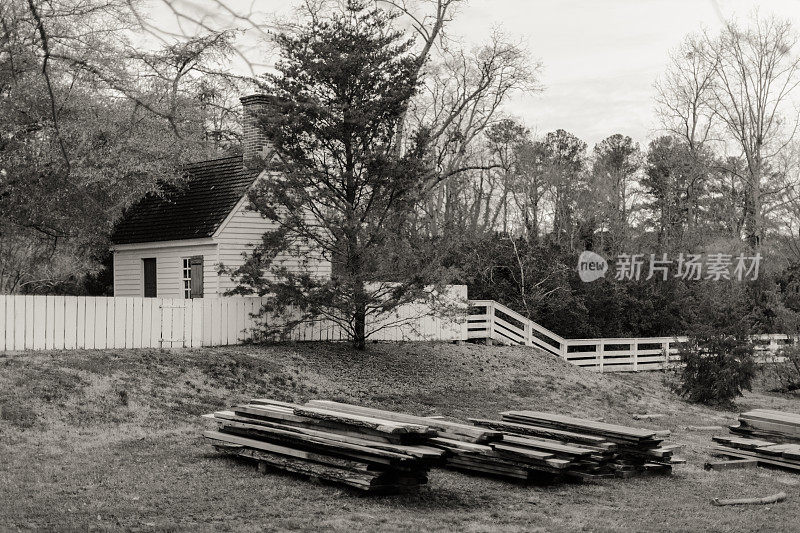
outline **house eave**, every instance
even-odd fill
[[[110,247],[111,252],[132,250],[166,248],[182,246],[199,246],[213,244],[217,244],[212,237],[205,237],[203,238],[174,240],[168,241],[153,241],[138,243],[115,244]]]

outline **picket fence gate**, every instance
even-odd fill
[[[257,297],[228,297],[192,299],[16,295],[0,295],[0,351],[81,349],[184,348],[231,345],[246,343],[264,331],[265,322],[273,329],[285,323],[286,318],[275,316],[267,318],[257,316],[263,300]],[[455,286],[455,292],[464,294],[464,314],[443,317],[435,315],[426,304],[411,304],[403,306],[381,323],[367,323],[367,330],[377,330],[369,339],[386,341],[437,340],[461,340],[466,338],[466,287]],[[302,323],[281,339],[297,341],[337,341],[348,339],[345,331],[333,321],[316,320]]]

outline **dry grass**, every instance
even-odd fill
[[[712,446],[709,433],[687,431],[687,425],[725,425],[735,420],[735,413],[687,404],[668,391],[661,374],[601,375],[583,371],[532,349],[415,343],[371,345],[369,353],[355,353],[336,343],[194,350],[172,353],[144,350],[34,353],[0,356],[0,517],[0,529],[217,530],[394,530],[545,531],[604,530],[667,531],[684,530],[777,531],[800,530],[800,476],[776,470],[706,472],[701,468]],[[544,487],[533,487],[437,470],[432,473],[429,486],[418,495],[372,497],[283,475],[261,476],[254,467],[217,456],[197,435],[205,426],[199,415],[257,395],[299,402],[318,396],[423,414],[495,417],[500,410],[516,408],[551,410],[633,425],[632,413],[665,413],[657,425],[674,431],[673,441],[685,443],[688,465],[677,467],[674,475]],[[710,497],[761,496],[784,490],[790,499],[774,506],[712,507]],[[739,401],[742,409],[758,406],[800,411],[797,398],[756,391]]]

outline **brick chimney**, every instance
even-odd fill
[[[267,95],[259,94],[254,94],[245,97],[241,97],[240,101],[243,107],[243,138],[242,142],[243,152],[243,159],[245,167],[251,168],[263,165],[261,158],[266,157],[269,147],[269,142],[265,135],[258,124],[264,110],[271,100]]]

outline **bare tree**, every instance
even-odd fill
[[[744,174],[748,189],[745,210],[744,240],[754,249],[761,245],[764,231],[763,210],[765,186],[770,164],[791,141],[797,128],[797,120],[787,125],[785,112],[791,95],[800,82],[800,58],[797,54],[797,36],[788,20],[768,19],[755,19],[751,27],[743,28],[732,22],[727,23],[718,37],[714,38],[706,34],[696,50],[713,69],[713,81],[710,85],[708,103],[712,110],[714,118],[720,122],[727,134],[727,138],[741,151],[746,163]]]

